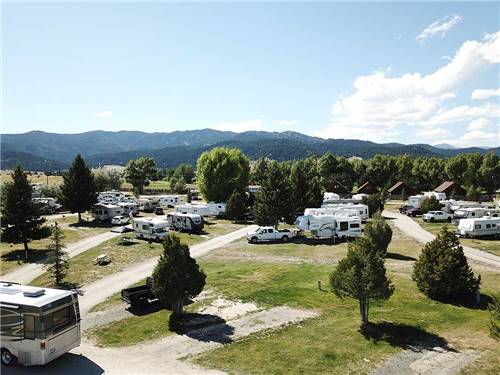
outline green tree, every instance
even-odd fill
[[[500,158],[492,152],[488,152],[483,158],[482,164],[478,171],[478,179],[481,186],[487,193],[491,195],[495,192],[500,181]]]
[[[381,194],[374,194],[366,196],[363,196],[361,203],[367,205],[368,207],[369,212],[369,216],[372,217],[375,213],[380,211],[381,213],[384,209],[384,199],[383,194],[379,193]]]
[[[472,270],[469,266],[462,247],[459,242],[458,238],[445,226],[438,234],[436,238],[425,245],[419,258],[414,265],[412,277],[420,291],[432,299],[443,301],[457,302],[469,300],[479,291],[481,280],[480,276],[475,277]]]
[[[264,157],[260,157],[255,163],[254,167],[252,168],[250,180],[255,184],[260,185],[265,178],[267,174],[267,170],[269,163],[269,159],[268,159]]]
[[[97,193],[94,178],[90,170],[86,165],[84,160],[79,153],[74,160],[68,172],[68,174],[63,176],[63,183],[61,187],[61,196],[62,204],[72,212],[78,212],[78,221],[81,222],[81,213],[90,209],[97,199]]]
[[[317,170],[317,160],[311,157],[306,159],[297,161],[292,165],[290,177],[290,182],[293,197],[292,202],[295,208],[295,212],[304,212],[305,208],[310,207],[320,207],[322,200],[322,192],[320,180]]]
[[[493,294],[492,297],[492,302],[488,304],[488,309],[490,317],[489,326],[490,336],[496,340],[500,340],[500,294]]]
[[[421,203],[421,207],[420,207],[423,213],[426,213],[430,211],[440,210],[442,207],[442,205],[436,197],[432,195],[433,196],[428,196],[423,199]]]
[[[192,182],[194,177],[195,177],[195,173],[194,169],[192,165],[187,163],[182,163],[184,164],[181,164],[176,168],[174,172],[174,176],[181,178],[181,176],[186,183],[190,183]]]
[[[245,194],[237,191],[234,191],[228,200],[226,205],[226,209],[225,213],[228,219],[234,221],[238,221],[243,219],[246,209],[246,198]]]
[[[466,198],[467,200],[478,201],[481,199],[481,188],[478,186],[470,185],[466,187]]]
[[[343,298],[347,297],[357,299],[359,303],[359,310],[362,324],[369,323],[369,308],[371,299],[380,300],[388,300],[393,293],[394,287],[386,275],[386,271],[383,258],[379,256],[377,251],[374,247],[374,242],[370,241],[366,236],[363,236],[348,244],[348,248],[347,257],[341,260],[336,268],[330,276],[330,283],[333,291],[338,298]]]
[[[41,207],[32,202],[32,188],[26,175],[20,165],[17,165],[11,175],[12,181],[5,184],[2,189],[1,214],[2,242],[19,243],[23,243],[25,252],[25,260],[28,261],[28,252],[29,248],[28,243],[32,241],[48,237],[50,234],[50,229],[43,225],[46,220],[41,215]]]
[[[445,170],[447,175],[449,179],[458,183],[462,185],[465,181],[465,175],[467,168],[467,158],[466,154],[459,154],[450,158],[446,161]]]
[[[190,256],[189,247],[184,243],[175,235],[168,235],[163,242],[163,252],[153,272],[153,284],[152,289],[154,294],[163,304],[172,306],[172,315],[177,316],[183,314],[184,300],[195,297],[202,292],[205,285],[206,276],[194,259]]]
[[[56,285],[61,285],[64,278],[66,277],[68,268],[69,268],[68,255],[64,248],[65,246],[63,242],[64,236],[63,232],[56,222],[52,228],[52,235],[51,242],[48,246],[49,253],[48,254],[48,260],[46,265],[47,271],[51,274],[54,279]]]
[[[276,228],[281,220],[292,223],[294,207],[290,200],[292,196],[290,184],[287,177],[286,166],[273,160],[269,164],[266,177],[262,182],[260,191],[256,195],[254,207],[254,214],[255,220],[258,225],[265,226],[270,225]]]
[[[197,181],[197,185],[202,195],[207,201],[226,202],[229,198],[233,191],[244,191],[248,185],[250,169],[248,159],[238,148],[216,147],[209,151],[202,153],[198,160],[196,173]]]
[[[144,190],[144,187],[149,185],[150,179],[156,176],[156,167],[154,159],[150,157],[141,157],[134,160],[130,160],[127,165],[124,172],[124,176],[126,181],[132,184],[134,191],[136,195],[142,194]]]
[[[372,243],[374,248],[379,256],[385,257],[389,245],[392,239],[392,230],[390,226],[379,212],[376,212],[373,216],[371,221],[366,224],[364,228],[364,234]]]
[[[95,185],[97,191],[121,190],[120,189],[123,182],[122,174],[120,171],[113,169],[98,169],[93,171]]]

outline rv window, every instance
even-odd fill
[[[472,211],[471,216],[475,216],[475,212],[473,212]]]
[[[475,229],[481,229],[481,224],[476,224],[475,227]]]
[[[35,339],[35,317],[31,315],[24,315],[24,339]]]
[[[486,228],[491,228],[491,225],[490,224],[486,224]]]
[[[273,229],[268,229],[268,233],[273,233]]]
[[[142,229],[144,230],[148,230],[149,226],[148,228],[148,225],[142,225]]]
[[[354,223],[349,226],[352,228],[359,228],[360,227],[359,223]]]
[[[348,222],[340,222],[340,229],[341,231],[345,231],[348,230]]]
[[[65,326],[70,322],[70,307],[68,306],[56,311],[52,314],[53,318],[53,329],[56,330]]]

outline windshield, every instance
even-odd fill
[[[166,232],[166,228],[164,227],[160,227],[162,228],[157,228],[155,229],[155,233],[164,233]]]

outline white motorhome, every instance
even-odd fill
[[[133,219],[132,226],[135,232],[136,238],[143,239],[159,241],[164,238],[169,234],[169,228],[170,224],[166,219],[154,218],[143,218],[139,219]]]
[[[122,192],[114,190],[112,191],[107,191],[101,192],[99,193],[97,198],[98,202],[113,203],[117,203],[123,200],[125,196]]]
[[[116,204],[121,208],[123,217],[124,216],[129,216],[129,218],[131,213],[134,216],[138,215],[139,211],[139,206],[137,203],[123,202]]]
[[[500,218],[488,217],[482,217],[484,218],[479,218],[463,219],[459,220],[458,228],[458,232],[460,236],[469,237],[477,237],[492,236],[496,238],[500,238]]]
[[[310,231],[312,236],[316,238],[334,238],[343,239],[359,237],[362,233],[362,228],[361,219],[358,217],[338,217],[330,215],[304,215],[298,217],[295,223],[298,229],[306,231]]]
[[[196,214],[203,216],[215,216],[219,217],[225,214],[226,203],[218,203],[210,202],[206,204],[189,204],[179,205],[175,206],[175,211],[178,212]]]
[[[93,205],[91,210],[91,214],[94,219],[98,221],[110,221],[114,217],[122,214],[122,209],[120,206],[112,204],[106,204],[98,203]]]
[[[172,207],[172,208],[178,205],[182,205],[186,203],[186,196],[184,195],[162,195],[158,197],[158,205],[163,208],[168,207]]]
[[[79,346],[81,341],[80,326],[80,316],[77,293],[73,291],[34,287],[5,282],[0,282],[0,302],[1,330],[0,339],[2,364],[8,366],[16,362],[25,365],[43,365]]]
[[[200,233],[203,229],[204,224],[202,215],[197,214],[193,214],[177,212],[169,213],[166,216],[171,228],[180,231],[186,231],[190,233]]]
[[[304,215],[312,215],[316,216],[321,215],[341,216],[356,217],[360,217],[360,215],[359,211],[354,209],[338,208],[333,208],[323,207],[321,208],[306,208],[304,212]]]
[[[322,208],[328,211],[329,210],[336,210],[340,209],[347,210],[354,210],[358,212],[358,216],[364,221],[366,221],[369,217],[369,209],[367,205],[358,203],[357,204],[353,203],[336,203],[332,204],[323,204],[321,208]]]

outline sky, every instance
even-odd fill
[[[382,3],[159,3],[23,3],[3,2],[2,7],[2,133],[21,133],[34,130],[63,133],[76,133],[94,130],[134,130],[153,132],[208,128],[240,132],[250,130],[281,131],[290,130],[325,138],[363,139],[378,142],[449,144],[460,147],[476,146],[487,147],[500,145],[500,3],[429,2],[423,3],[388,2]]]

